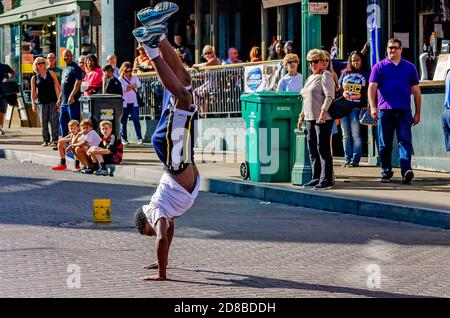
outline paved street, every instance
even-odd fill
[[[80,175],[69,172],[52,172],[46,167],[0,159],[0,297],[347,297],[450,296],[450,231],[442,230],[383,220],[321,211],[217,194],[201,193],[194,206],[186,215],[176,221],[175,237],[169,256],[168,282],[142,282],[139,278],[152,272],[141,268],[154,260],[153,238],[139,236],[132,227],[132,217],[135,209],[147,201],[154,189],[142,184],[115,178]],[[101,226],[92,223],[92,201],[96,198],[111,198],[113,224]]]

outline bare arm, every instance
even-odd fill
[[[377,120],[379,119],[376,101],[376,96],[378,85],[378,83],[372,82],[369,85],[368,89],[368,93],[369,105],[371,110],[371,114],[374,119]]]
[[[69,104],[73,104],[75,99],[75,95],[79,92],[81,85],[82,81],[81,80],[77,80],[75,83],[74,87],[69,97],[68,102]]]
[[[419,85],[414,85],[412,88],[412,92],[414,97],[415,107],[415,113],[413,121],[413,126],[417,125],[420,121],[421,105],[421,91]]]
[[[168,261],[169,241],[168,233],[168,229],[165,218],[160,218],[157,222],[155,229],[156,233],[155,248],[156,255],[157,257],[159,274],[158,275],[143,277],[142,280],[149,280],[160,281],[166,279],[166,270]]]
[[[36,78],[34,75],[31,80],[31,94],[32,108],[33,112],[37,112],[37,105],[35,103],[37,91],[36,93]]]

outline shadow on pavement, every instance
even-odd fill
[[[328,285],[304,283],[295,281],[280,279],[276,279],[267,277],[251,275],[226,272],[221,272],[206,270],[195,270],[176,268],[177,270],[218,275],[233,276],[236,278],[208,278],[206,279],[212,282],[191,281],[168,278],[168,281],[200,285],[214,285],[220,287],[248,287],[264,289],[271,288],[276,288],[302,290],[310,292],[315,291],[333,294],[350,294],[355,296],[381,298],[429,298],[426,296],[422,296],[387,292],[374,290]]]

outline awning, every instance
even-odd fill
[[[19,7],[11,10],[1,15],[0,16],[0,25],[8,24],[27,21],[48,16],[53,16],[59,14],[70,14],[76,12],[78,9],[78,3],[83,2],[92,2],[92,0],[29,0]]]
[[[263,6],[265,9],[268,8],[273,7],[286,5],[295,3],[299,3],[302,1],[300,0],[263,0]]]

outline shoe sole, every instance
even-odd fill
[[[145,8],[141,10],[137,13],[137,17],[140,22],[146,27],[148,27],[165,22],[170,16],[178,11],[178,5],[170,2],[162,2],[155,6],[154,8],[150,7]],[[162,7],[160,11],[154,11],[158,7]]]
[[[409,173],[407,172],[404,177],[402,181],[402,184],[410,184],[414,177],[414,173],[412,171]]]
[[[332,186],[328,186],[330,187],[318,188],[314,187],[314,190],[319,191],[324,190],[328,190],[334,188]]]

